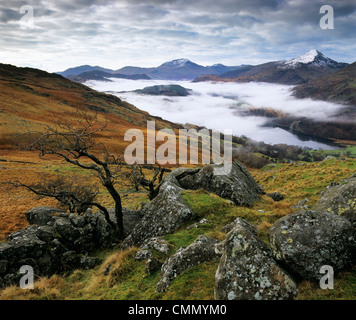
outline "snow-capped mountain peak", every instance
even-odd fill
[[[182,67],[186,65],[186,64],[191,62],[189,61],[191,60],[185,59],[181,58],[183,59],[178,59],[166,62],[161,65],[163,66],[167,66],[178,67]]]
[[[322,53],[315,49],[314,49],[298,57],[285,62],[284,63],[282,67],[285,68],[294,68],[298,67],[302,65],[310,65],[314,67],[328,67],[328,66],[332,67],[338,65],[339,63],[329,58],[324,56]]]

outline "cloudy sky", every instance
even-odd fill
[[[147,67],[157,66],[166,61],[181,58],[186,58],[203,65],[222,63],[227,65],[256,64],[274,60],[283,60],[293,58],[315,48],[331,58],[344,62],[356,62],[356,0],[154,0],[27,0],[0,0],[0,62],[13,64],[19,66],[30,66],[53,72],[84,64],[95,65],[115,69],[128,65]],[[334,29],[322,29],[319,24],[323,14],[319,13],[321,5],[331,5],[334,10]]]

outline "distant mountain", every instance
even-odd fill
[[[337,72],[349,64],[344,63],[340,63],[324,56],[322,53],[314,49],[305,54],[293,59],[286,61],[280,61],[270,62],[254,66],[244,66],[235,70],[224,73],[217,77],[205,76],[194,79],[194,82],[207,81],[216,81],[251,82],[251,81],[258,82],[278,83],[280,84],[297,85],[302,84],[312,79],[316,79],[322,76],[331,74]]]
[[[210,66],[205,67],[201,65],[194,63],[187,59],[177,59],[170,61],[166,62],[155,68],[124,67],[116,71],[122,74],[126,74],[143,73],[155,79],[164,80],[192,80],[197,77],[205,74],[209,74],[216,75],[233,70],[239,68],[235,66],[226,66],[221,64],[217,64]]]
[[[147,80],[151,79],[150,77],[145,74],[138,74],[128,75],[116,73],[111,73],[98,70],[92,70],[94,71],[89,71],[81,73],[78,75],[68,75],[67,78],[73,81],[74,81],[82,83],[89,80],[108,81],[112,81],[108,78],[121,78],[125,79],[138,80],[142,79]]]
[[[74,76],[80,76],[83,78],[82,72],[103,71],[111,74],[130,75],[145,75],[151,78],[161,80],[191,80],[202,75],[207,74],[217,75],[240,68],[236,66],[226,66],[221,64],[217,64],[205,67],[197,64],[187,59],[178,59],[166,62],[157,67],[148,68],[144,68],[132,66],[127,66],[117,70],[105,69],[106,68],[88,66],[87,65],[68,69],[62,72],[57,73],[75,80]]]
[[[84,72],[94,71],[95,70],[111,73],[112,71],[112,70],[104,68],[103,68],[99,66],[81,65],[83,66],[73,67],[75,68],[70,68],[62,72],[57,72],[57,74],[59,74],[65,77],[70,76],[75,76],[80,74]]]
[[[294,88],[295,95],[299,98],[304,98],[309,97],[315,99],[338,102],[343,103],[350,105],[356,106],[356,62],[355,62],[330,75],[326,75],[317,79],[311,80],[305,83]]]

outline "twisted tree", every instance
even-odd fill
[[[51,183],[36,185],[27,185],[19,183],[14,183],[15,186],[24,187],[40,196],[48,196],[53,197],[72,208],[81,211],[86,207],[91,206],[95,206],[104,213],[106,219],[111,226],[117,228],[118,236],[119,239],[124,239],[125,235],[121,197],[115,185],[122,176],[121,171],[123,163],[117,154],[109,152],[107,148],[102,144],[97,142],[95,138],[107,129],[106,123],[99,122],[96,115],[91,115],[82,111],[80,120],[66,121],[59,119],[53,121],[53,125],[47,126],[44,131],[29,130],[17,135],[17,146],[24,150],[39,151],[41,156],[48,155],[55,155],[63,159],[67,162],[78,167],[95,173],[101,183],[107,190],[114,201],[115,205],[116,226],[110,219],[107,209],[95,201],[95,191],[85,188],[79,189],[71,188],[60,180]]]

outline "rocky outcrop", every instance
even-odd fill
[[[335,273],[343,269],[351,264],[355,257],[356,249],[356,238],[355,231],[350,222],[346,219],[332,213],[302,210],[284,217],[277,221],[268,232],[269,241],[275,258],[279,262],[292,273],[304,279],[319,281],[322,275],[319,273],[322,266],[328,265],[333,268]]]
[[[143,207],[141,211],[143,218],[136,226],[130,235],[123,241],[122,248],[127,248],[134,245],[139,247],[148,239],[155,237],[159,237],[173,232],[180,228],[183,224],[196,218],[195,214],[183,199],[181,194],[184,189],[203,189],[216,194],[233,202],[234,204],[244,206],[250,206],[259,199],[259,195],[263,194],[263,190],[256,183],[245,167],[240,162],[235,162],[232,166],[231,171],[226,175],[219,175],[215,174],[215,169],[221,169],[222,165],[207,165],[201,169],[194,169],[180,168],[173,171],[165,177],[158,193],[157,197]]]
[[[324,193],[322,197],[313,208],[313,210],[321,212],[330,212],[344,217],[350,221],[356,229],[356,174],[355,174],[349,178],[342,181],[338,184],[330,185]]]
[[[170,284],[172,280],[176,278],[180,274],[184,271],[196,265],[206,262],[214,260],[220,258],[221,254],[218,245],[219,241],[213,238],[203,236],[199,236],[199,238],[186,248],[180,250],[170,258],[166,260],[161,269],[161,275],[160,280],[157,285],[157,291],[162,292],[166,291]]]
[[[65,270],[79,268],[87,269],[95,266],[98,260],[87,255],[94,250],[102,248],[110,248],[117,244],[117,234],[107,222],[101,213],[92,213],[89,209],[84,215],[69,214],[59,209],[47,207],[38,207],[33,209],[25,214],[31,225],[7,236],[6,242],[0,243],[0,287],[12,284],[18,281],[21,276],[18,272],[22,265],[29,265],[33,268],[36,275],[48,275]],[[134,221],[138,221],[140,216],[133,218],[135,213],[130,210],[124,209],[124,226],[128,231],[134,227]],[[114,211],[110,210],[111,219],[114,219]],[[125,225],[126,220],[130,220],[130,223]]]
[[[248,223],[241,219],[235,222],[237,222],[232,230],[228,233],[225,241],[219,266],[216,272],[214,296],[216,300],[268,300],[291,299],[295,297],[297,293],[297,286],[293,280],[275,261],[270,250],[264,242],[257,237],[254,228]]]

